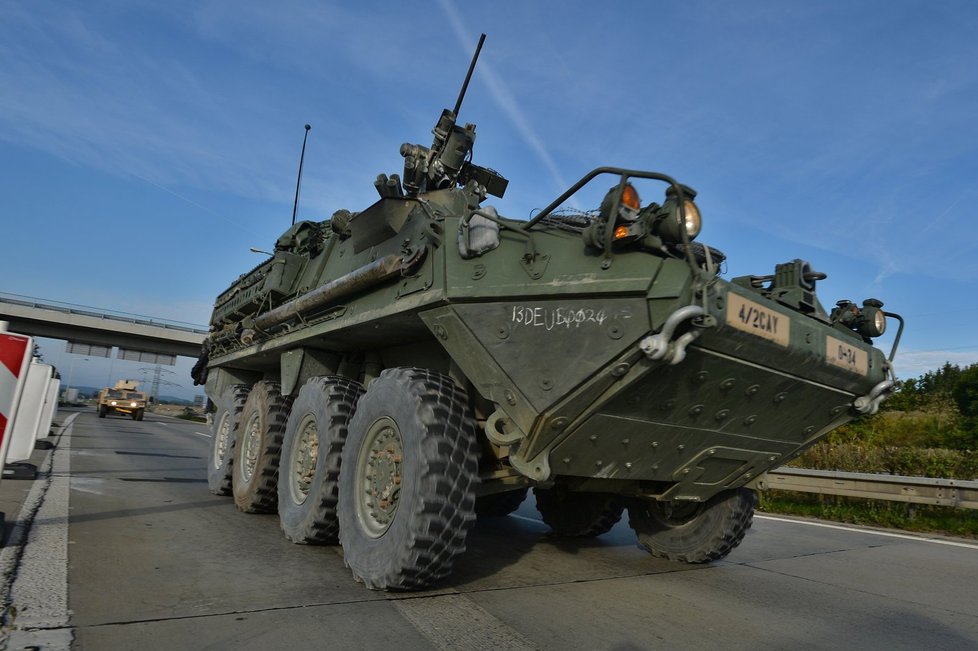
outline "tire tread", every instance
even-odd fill
[[[417,415],[424,428],[422,448],[425,452],[419,484],[421,498],[413,513],[397,513],[398,517],[409,516],[409,539],[393,550],[397,557],[391,560],[389,571],[366,577],[348,558],[357,554],[353,548],[357,543],[349,531],[341,528],[340,537],[344,546],[345,560],[357,579],[371,589],[398,590],[416,590],[430,586],[448,575],[456,557],[464,551],[467,534],[475,520],[475,488],[478,482],[478,445],[475,422],[470,414],[467,397],[449,377],[435,371],[419,368],[404,367],[385,370],[380,376],[396,383],[418,400]],[[371,394],[369,387],[364,399]]]
[[[320,445],[328,441],[324,467],[318,467],[314,483],[306,500],[315,500],[310,511],[299,526],[289,527],[282,521],[283,531],[288,539],[299,544],[330,544],[338,542],[339,528],[337,513],[339,489],[338,485],[342,450],[348,434],[348,424],[355,410],[357,401],[364,393],[362,385],[357,381],[339,376],[319,376],[308,379],[307,384],[315,387],[326,403],[324,407],[327,423],[320,430]],[[289,499],[287,480],[281,477],[278,489],[279,511],[283,510],[283,500]],[[292,424],[291,415],[286,428]],[[281,456],[288,458],[288,450]]]
[[[252,410],[259,409],[264,410],[265,422],[258,462],[251,481],[246,485],[238,485],[240,454],[236,449],[235,456],[235,467],[232,483],[232,490],[237,508],[245,513],[262,513],[275,512],[277,505],[278,470],[284,431],[292,400],[289,396],[282,396],[279,383],[261,381],[254,385],[245,404],[239,426],[246,427]],[[240,436],[236,443],[241,444]]]

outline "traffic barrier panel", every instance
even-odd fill
[[[40,439],[47,437],[49,434],[58,402],[58,395],[60,388],[60,379],[52,377],[49,382],[47,394],[35,438]]]
[[[33,347],[33,339],[26,336],[7,332],[7,322],[0,320],[0,466],[5,464],[15,422],[16,412],[32,357]]]
[[[54,367],[42,363],[34,357],[30,363],[22,392],[16,410],[16,414],[11,431],[6,463],[13,463],[29,460],[33,452],[43,409]]]

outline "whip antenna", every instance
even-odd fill
[[[296,188],[292,218],[292,225],[294,226],[296,218],[297,206],[299,194],[305,150],[308,133],[311,129],[311,125],[307,124],[305,126],[305,132],[301,151]]]

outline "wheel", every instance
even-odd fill
[[[281,526],[287,538],[295,543],[331,543],[337,541],[339,528],[337,514],[338,484],[342,449],[347,437],[348,425],[364,388],[357,382],[341,377],[312,377],[302,386],[292,406],[285,428],[278,481],[278,508]]]
[[[144,413],[143,409],[138,409],[135,415],[135,420],[139,421],[143,421]]]
[[[244,385],[234,385],[227,388],[216,401],[216,409],[211,427],[211,446],[208,461],[208,487],[211,493],[218,495],[230,495],[232,488],[232,477],[235,445],[242,411],[251,387]]]
[[[629,506],[629,524],[638,536],[639,544],[655,556],[690,563],[705,563],[722,558],[739,545],[751,525],[756,498],[754,491],[743,488],[722,491],[705,502],[674,502],[638,501]]]
[[[475,426],[465,395],[450,378],[433,371],[414,368],[388,369],[372,382],[358,404],[350,426],[340,469],[339,519],[344,561],[355,577],[370,589],[405,590],[424,588],[448,575],[456,556],[464,550],[466,536],[474,520],[474,490],[478,480],[478,445]]]
[[[620,497],[614,494],[566,491],[560,488],[548,489],[534,488],[537,508],[546,524],[551,527],[553,533],[560,536],[579,537],[594,537],[607,532],[620,520],[624,507]]]
[[[232,491],[237,509],[247,513],[275,512],[277,504],[278,467],[283,435],[291,399],[280,394],[280,384],[262,381],[253,386],[245,402],[241,416],[239,433],[234,450],[232,481]]]
[[[475,505],[475,511],[478,517],[504,517],[515,511],[522,503],[525,499],[528,493],[528,488],[524,487],[516,490],[479,496],[476,500]]]
[[[98,417],[101,418],[105,418],[107,413],[107,409],[104,405],[100,405],[98,409]]]

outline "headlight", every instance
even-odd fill
[[[131,407],[137,407],[137,403],[136,402],[132,402],[131,405]]]
[[[114,401],[110,401],[110,405],[112,406],[116,406],[117,404],[117,402],[113,400]]]
[[[685,221],[686,230],[690,239],[694,239],[700,232],[702,223],[700,213],[698,208],[692,200],[687,199],[684,203]]]
[[[677,244],[683,242],[682,230],[684,225],[689,239],[693,240],[700,232],[702,223],[700,211],[693,200],[696,195],[696,191],[683,184],[682,189],[684,199],[681,211],[676,190],[671,185],[666,191],[666,200],[662,208],[657,208],[650,225],[650,230],[664,241],[668,243]]]
[[[880,335],[884,333],[886,329],[886,319],[885,314],[881,311],[877,311],[874,317],[874,322],[876,323],[876,327]]]
[[[870,298],[863,301],[862,309],[857,308],[855,304],[847,300],[838,301],[830,316],[832,323],[837,323],[856,332],[866,340],[881,336],[886,331],[887,321],[886,316],[882,309],[883,303],[877,299]]]
[[[886,317],[882,310],[883,303],[877,299],[866,299],[863,303],[863,309],[861,313],[861,321],[858,328],[858,332],[865,337],[873,338],[881,336],[886,331]]]
[[[677,244],[683,242],[682,231],[682,226],[684,222],[689,240],[694,240],[701,230],[701,215],[695,203],[688,199],[683,203],[684,211],[680,211],[678,203],[673,201],[669,202],[663,207],[664,217],[657,219],[652,228],[653,232],[667,242]]]

